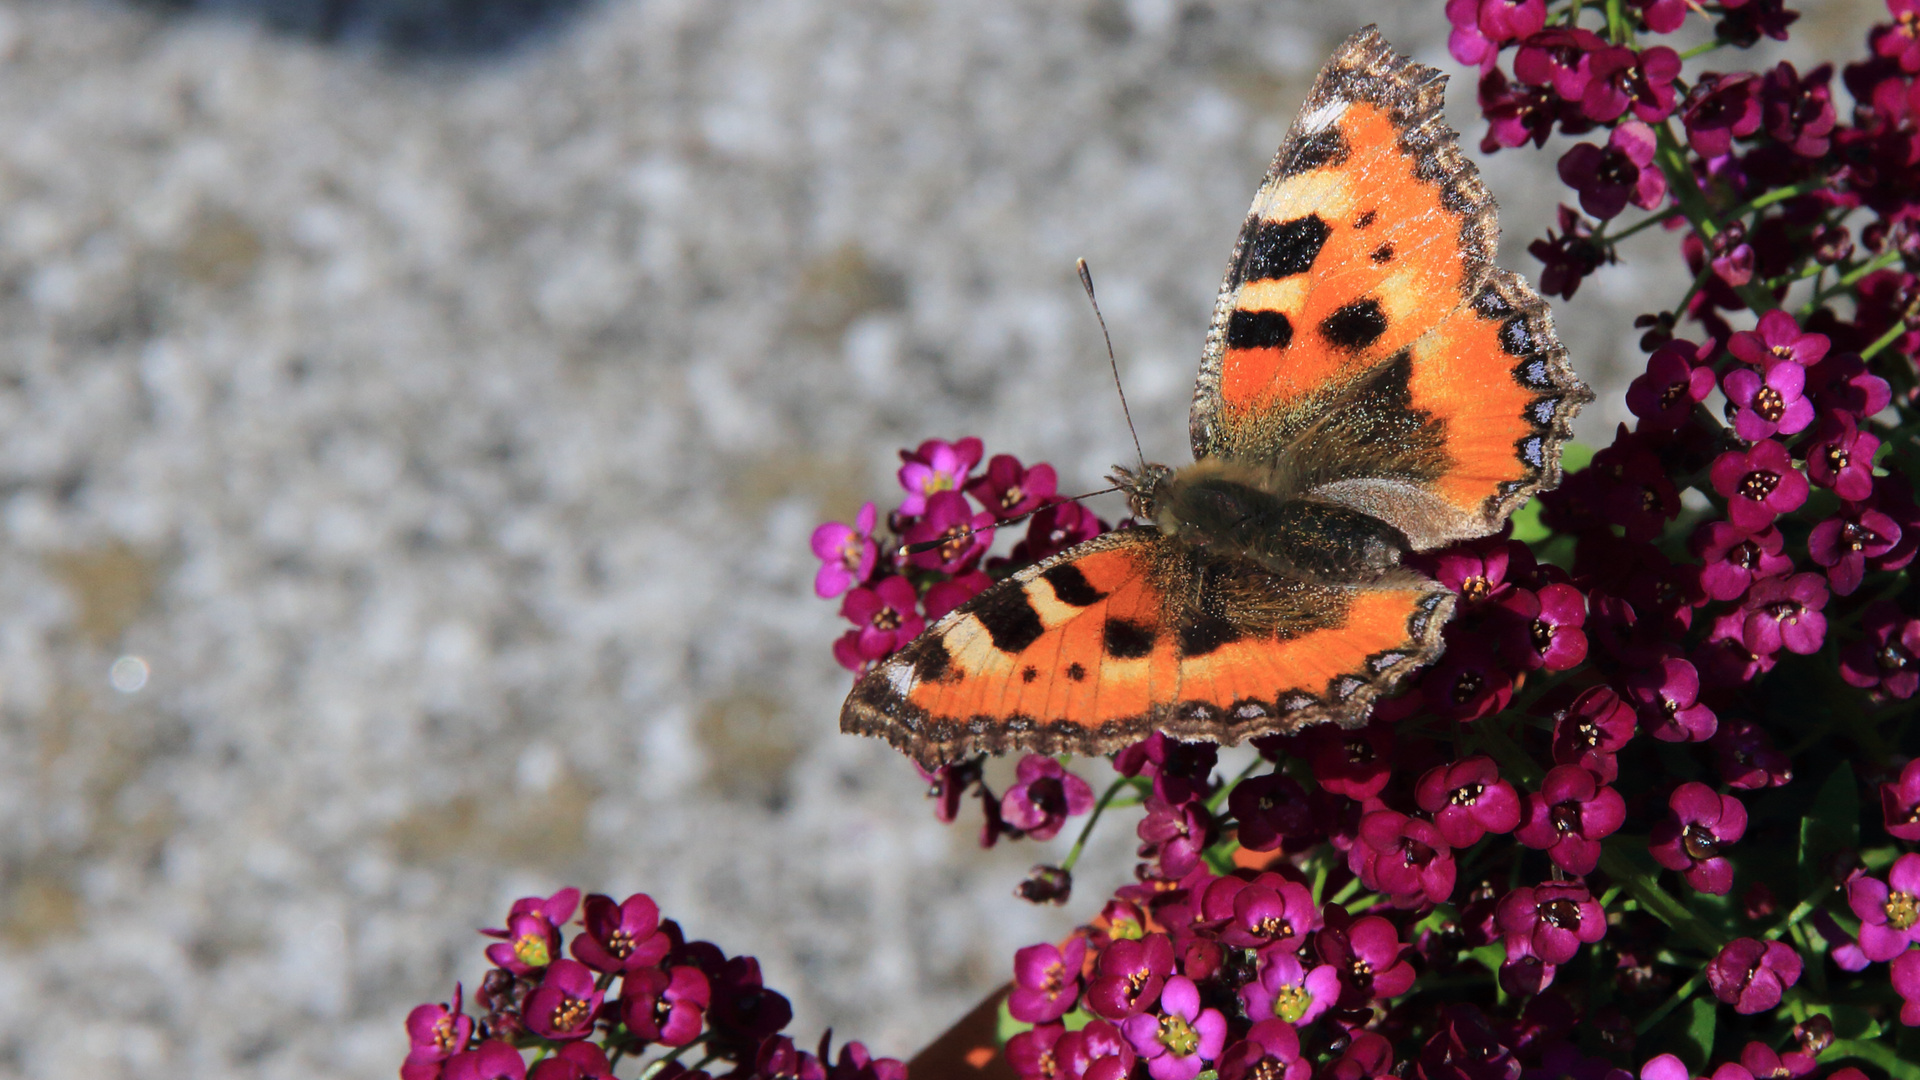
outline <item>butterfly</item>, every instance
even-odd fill
[[[1207,338],[1189,417],[1193,465],[1115,470],[1141,526],[1111,531],[1021,570],[962,605],[859,679],[842,709],[842,730],[882,737],[930,766],[984,752],[1110,753],[1153,732],[1226,743],[1321,723],[1360,726],[1378,697],[1440,654],[1455,595],[1404,563],[1408,555],[1496,532],[1533,494],[1558,484],[1560,453],[1577,410],[1593,396],[1571,369],[1544,302],[1519,275],[1496,266],[1497,207],[1442,116],[1444,74],[1400,56],[1370,25],[1346,40],[1329,58],[1267,172],[1234,248]]]

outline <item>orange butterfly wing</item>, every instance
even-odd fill
[[[1571,371],[1545,304],[1519,276],[1493,265],[1498,229],[1494,203],[1441,114],[1445,75],[1399,56],[1369,26],[1346,41],[1327,63],[1253,203],[1216,305],[1190,421],[1194,454],[1274,466],[1294,479],[1294,487],[1387,520],[1421,550],[1492,532],[1534,492],[1557,484],[1559,452],[1576,411],[1593,396]]]
[[[1382,688],[1431,657],[1454,598],[1443,586],[1411,576],[1367,586],[1320,585],[1239,563],[1228,565],[1146,527],[1111,532],[1021,571],[970,600],[859,680],[842,710],[842,730],[882,737],[930,766],[977,753],[1022,749],[1097,755],[1121,748],[1153,731],[1225,742],[1329,720],[1356,722]],[[1254,576],[1237,584],[1241,596],[1227,599],[1233,618],[1217,615],[1204,579],[1222,573]],[[1246,599],[1258,595],[1264,608],[1249,612]]]

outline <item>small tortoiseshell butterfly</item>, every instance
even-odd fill
[[[1399,56],[1370,26],[1350,37],[1329,59],[1267,173],[1238,239],[1214,312],[1191,409],[1192,466],[1117,473],[1143,526],[1110,532],[1022,570],[967,602],[858,681],[842,710],[842,730],[880,736],[928,765],[1017,748],[1088,755],[1111,752],[1153,731],[1226,743],[1329,721],[1357,727],[1380,694],[1438,656],[1455,597],[1446,587],[1401,564],[1405,555],[1494,532],[1535,493],[1558,484],[1560,451],[1577,409],[1593,396],[1571,370],[1544,302],[1518,275],[1496,266],[1496,205],[1442,117],[1444,74]]]

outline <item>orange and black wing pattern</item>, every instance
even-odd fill
[[[1445,587],[1411,574],[1366,585],[1319,585],[1246,562],[1219,558],[1146,527],[1107,533],[1012,575],[963,605],[859,680],[842,710],[842,730],[881,737],[930,766],[979,753],[1015,750],[1088,755],[1110,753],[1155,731],[1225,743],[1326,721],[1357,724],[1382,689],[1435,656],[1454,597]]]
[[[1370,26],[1347,40],[1326,64],[1265,179],[1239,238],[1217,303],[1192,410],[1191,437],[1196,458],[1215,456],[1277,469],[1292,489],[1316,494],[1390,522],[1420,550],[1493,531],[1533,493],[1558,483],[1560,451],[1574,415],[1592,393],[1575,377],[1555,336],[1547,306],[1519,276],[1493,265],[1498,233],[1495,204],[1441,113],[1445,75],[1397,55]]]

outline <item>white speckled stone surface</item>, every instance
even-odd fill
[[[1189,382],[1222,264],[1258,177],[1325,51],[1372,19],[1402,48],[1449,69],[1439,2],[1204,4],[1166,0],[608,1],[520,52],[465,64],[413,64],[270,34],[243,20],[168,18],[108,3],[0,1],[0,1076],[387,1077],[403,1055],[405,1010],[482,974],[479,937],[514,897],[566,885],[651,893],[694,933],[760,956],[808,1039],[823,1025],[904,1057],[1007,975],[1013,948],[1060,932],[1129,871],[1130,822],[1109,831],[1068,911],[1033,911],[1009,896],[1027,866],[1066,845],[975,851],[971,832],[935,824],[910,766],[882,746],[836,735],[835,607],[811,597],[810,528],[890,490],[894,449],[932,435],[982,434],[992,449],[1057,463],[1066,488],[1091,487],[1128,444],[1071,262],[1091,259],[1149,454],[1181,455]],[[1678,278],[1663,257],[1593,281],[1561,315],[1579,369],[1614,390],[1635,354],[1630,317]],[[1491,169],[1518,269],[1557,197],[1549,155],[1508,153]],[[1824,4],[1814,47],[1854,44],[1877,3]],[[1608,431],[1625,410],[1604,398],[1582,420],[1588,438]],[[1454,118],[1479,137],[1462,81]]]

